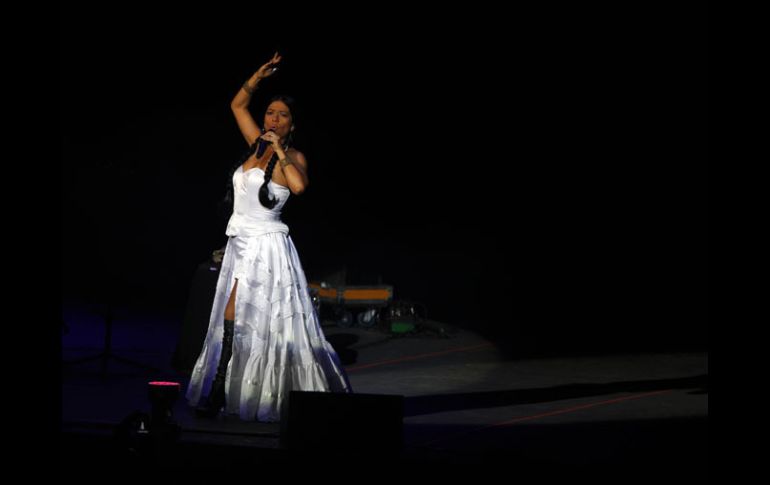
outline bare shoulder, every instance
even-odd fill
[[[293,148],[292,148],[288,150],[288,155],[290,155],[294,161],[295,161],[301,165],[305,168],[307,168],[307,160],[304,154],[300,151]]]

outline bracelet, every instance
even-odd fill
[[[283,168],[284,168],[292,163],[287,157],[283,158],[278,160],[278,161]]]
[[[256,85],[253,87],[252,88],[249,84],[247,80],[243,85],[242,88],[251,96],[256,89]]]

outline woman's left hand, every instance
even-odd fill
[[[271,143],[274,149],[282,148],[280,145],[280,138],[275,132],[271,131],[267,131],[267,132],[263,134],[260,138],[265,140]]]

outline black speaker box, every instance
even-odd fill
[[[191,285],[186,309],[179,335],[179,339],[173,355],[171,364],[174,369],[189,377],[202,349],[207,332],[219,276],[220,265],[208,261],[199,265],[196,271]]]
[[[399,453],[403,448],[403,419],[404,397],[400,395],[388,395],[295,391],[291,391],[286,409],[282,414],[280,439],[282,447],[289,450],[337,453],[342,452],[358,454],[379,453]]]

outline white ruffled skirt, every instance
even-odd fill
[[[194,367],[186,394],[189,405],[196,406],[208,393],[216,373],[221,351],[225,307],[237,278],[238,282],[235,305],[235,331],[232,357],[229,363],[226,381],[226,413],[239,415],[241,419],[268,422],[279,421],[290,390],[337,392],[353,392],[337,354],[324,337],[318,316],[313,306],[306,279],[294,245],[288,233],[274,232],[254,237],[230,237],[227,244],[218,281],[207,334],[202,351]]]

